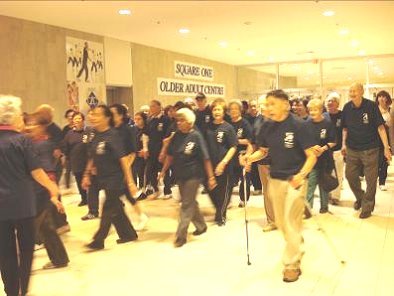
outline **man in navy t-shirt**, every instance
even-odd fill
[[[306,123],[298,119],[292,114],[290,114],[290,106],[288,96],[283,90],[275,90],[267,93],[267,106],[271,121],[263,125],[256,143],[259,149],[246,159],[246,166],[250,168],[251,163],[263,158],[270,152],[271,162],[270,178],[268,188],[272,199],[275,216],[275,225],[280,229],[284,236],[286,243],[283,259],[284,264],[283,279],[286,282],[292,282],[298,280],[301,273],[300,267],[301,259],[303,255],[302,247],[303,243],[302,230],[302,221],[304,209],[304,201],[306,193],[307,185],[306,177],[315,165],[317,158],[312,147],[316,144],[306,127]]]
[[[362,210],[359,217],[363,219],[370,217],[375,205],[375,198],[378,173],[379,140],[379,136],[384,146],[384,155],[390,162],[391,158],[390,148],[388,141],[384,125],[384,120],[376,103],[363,97],[364,90],[362,85],[358,83],[353,83],[349,90],[349,98],[352,100],[345,104],[342,114],[343,132],[343,139],[342,152],[346,159],[346,164],[345,174],[350,187],[356,198],[354,206],[355,210]],[[361,183],[359,178],[360,172],[364,173],[367,186],[365,192],[361,187]]]
[[[326,108],[332,123],[334,124],[336,131],[336,145],[332,148],[335,165],[339,184],[338,187],[331,192],[331,198],[330,200],[333,205],[338,205],[341,195],[341,191],[343,179],[344,164],[343,155],[341,154],[342,142],[342,132],[343,128],[342,123],[342,112],[339,108],[340,99],[340,95],[335,92],[331,92],[327,97],[325,101]]]

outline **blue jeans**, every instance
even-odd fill
[[[310,172],[308,179],[307,200],[311,207],[312,208],[313,208],[313,204],[314,194],[315,190],[318,185],[318,181],[319,171],[320,170],[314,169]],[[326,192],[319,184],[319,193],[321,201],[321,210],[328,210],[328,192]]]

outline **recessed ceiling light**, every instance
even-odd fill
[[[330,10],[326,11],[324,11],[323,14],[324,16],[329,17],[336,15],[335,14],[335,12]]]
[[[247,55],[250,56],[254,56],[255,55],[255,51],[251,50],[249,50],[248,52],[247,50]]]
[[[347,77],[348,80],[353,80],[353,78],[351,77]]]
[[[121,15],[131,15],[131,10],[127,9],[121,9],[117,12]]]
[[[366,51],[362,49],[358,51],[358,55],[362,56],[366,55]]]
[[[360,44],[360,42],[356,40],[352,40],[351,43],[352,46],[354,47],[358,47]]]
[[[339,34],[343,36],[348,35],[350,31],[347,29],[341,29],[339,32]]]
[[[268,59],[269,62],[273,62],[274,60],[275,59],[271,56],[269,56]]]
[[[183,34],[187,34],[191,31],[187,28],[181,28],[180,30],[179,28],[179,33]]]
[[[227,48],[228,47],[228,43],[225,41],[220,41],[219,44],[219,46],[223,48]]]
[[[385,74],[383,72],[379,72],[378,74],[379,76],[383,76]]]

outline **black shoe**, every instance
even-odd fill
[[[104,242],[102,241],[95,241],[95,240],[90,243],[86,245],[87,248],[93,251],[104,249]]]
[[[137,240],[139,238],[137,237],[133,237],[129,238],[121,238],[116,240],[117,244],[121,244]]]
[[[309,219],[313,216],[312,215],[307,207],[305,207],[304,210],[304,219]]]
[[[208,190],[204,188],[201,192],[201,194],[208,194]]]
[[[207,231],[207,227],[206,227],[201,230],[196,230],[192,233],[194,236],[198,236],[206,232]]]
[[[78,205],[79,207],[87,205],[87,202],[85,201],[81,201]]]
[[[337,199],[332,198],[332,199],[329,200],[330,204],[335,205],[335,206],[340,205],[340,201]]]
[[[90,220],[98,218],[98,214],[95,214],[89,213],[85,215],[86,216],[81,217],[81,220],[86,221],[86,220]]]
[[[358,201],[354,202],[354,206],[353,206],[355,210],[359,210],[361,207],[361,201],[357,200]]]
[[[174,247],[177,248],[182,247],[186,242],[186,240],[184,239],[176,239],[174,243]]]
[[[51,262],[49,262],[43,266],[43,269],[48,270],[48,269],[52,269],[63,268],[68,266],[68,263],[60,264],[55,264]]]
[[[319,212],[322,214],[329,212],[328,211],[328,209],[324,208],[322,210],[321,208]]]
[[[359,216],[360,219],[365,219],[370,217],[371,216],[371,212],[369,211],[362,211]]]
[[[216,222],[218,226],[224,226],[226,224],[226,220],[224,219],[225,218],[221,219],[217,221]]]

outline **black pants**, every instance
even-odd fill
[[[142,189],[146,184],[144,183],[145,181],[145,176],[146,172],[145,170],[146,166],[146,162],[147,162],[144,158],[140,157],[136,157],[136,158],[133,164],[133,175],[135,184],[137,184],[138,188]]]
[[[92,175],[90,179],[91,184],[88,190],[87,194],[87,198],[89,213],[96,215],[98,215],[99,211],[99,190],[100,192],[99,186],[96,175]]]
[[[161,169],[161,165],[159,161],[158,160],[158,156],[151,155],[148,160],[147,163],[147,171],[146,176],[147,180],[147,184],[150,184],[155,192],[159,190],[158,187],[158,179],[157,181],[158,174]]]
[[[388,163],[388,162],[384,155],[384,149],[380,149],[379,152],[379,162],[378,173],[379,185],[385,185],[387,177]]]
[[[71,184],[70,185],[71,179],[71,162],[67,160],[66,159],[65,166],[65,184],[67,189],[69,189]]]
[[[49,203],[46,207],[42,212],[38,214],[35,220],[36,237],[39,237],[42,242],[43,242],[49,258],[51,262],[55,265],[62,265],[68,263],[69,259],[63,243],[58,235],[54,226],[52,216],[50,212],[50,208],[55,206]]]
[[[82,184],[83,172],[74,172],[74,174],[76,181],[79,192],[81,196],[81,201],[85,203],[87,203],[87,191],[82,188]]]
[[[232,184],[231,174],[229,169],[226,169],[222,175],[216,177],[217,186],[211,191],[209,191],[209,195],[214,205],[216,210],[215,217],[215,222],[221,222],[226,220],[226,214],[228,205],[230,201],[233,187]]]
[[[34,217],[24,219],[0,221],[0,265],[1,275],[4,285],[6,294],[9,296],[25,295],[27,293],[31,270],[34,247]],[[18,243],[18,253],[16,243]]]
[[[50,210],[54,224],[55,228],[57,229],[63,226],[68,225],[67,216],[65,213],[59,213],[55,207],[51,207]],[[58,199],[59,200],[61,201],[61,197],[59,194]]]
[[[105,189],[106,199],[104,203],[99,229],[93,237],[94,241],[103,242],[108,235],[112,223],[114,225],[118,235],[120,239],[134,239],[138,237],[136,232],[133,227],[130,221],[126,215],[122,204],[119,197],[124,194],[124,190],[122,188],[118,189]]]
[[[239,166],[240,165],[235,165],[233,171],[233,180],[232,184],[235,186],[238,185],[240,179],[241,181],[239,185],[239,194],[241,201],[245,201],[245,181],[246,183],[246,199],[248,202],[250,195],[250,188],[251,182],[250,173],[246,173],[245,178],[243,176],[243,167]]]

